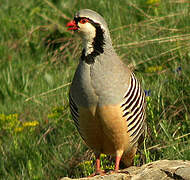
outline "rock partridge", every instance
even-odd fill
[[[83,47],[82,54],[71,85],[69,95],[70,108],[72,117],[77,128],[81,136],[87,145],[94,151],[96,159],[96,169],[95,174],[102,174],[103,172],[100,167],[100,154],[102,153],[112,155],[115,157],[115,171],[119,171],[119,164],[121,159],[127,167],[132,165],[134,157],[136,153],[139,138],[143,133],[145,129],[145,96],[142,90],[139,82],[136,78],[134,74],[120,59],[114,50],[107,25],[103,17],[94,11],[87,9],[82,9],[75,14],[74,19],[67,24],[68,30],[73,30],[81,36],[83,43]]]

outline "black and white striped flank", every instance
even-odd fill
[[[70,111],[72,116],[73,122],[74,120],[75,126],[76,126],[78,131],[80,132],[79,127],[79,114],[77,106],[74,102],[72,97],[70,93],[69,94],[69,101]]]
[[[123,111],[123,117],[125,117],[127,122],[128,130],[128,131],[130,134],[131,143],[134,144],[136,143],[141,135],[144,131],[145,127],[145,104],[146,106],[145,100],[145,96],[144,91],[142,91],[140,84],[133,73],[132,72],[130,79],[130,84],[128,89],[124,96],[124,101],[121,105],[121,107]]]

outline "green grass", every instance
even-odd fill
[[[78,9],[87,8],[93,9],[103,15],[109,26],[114,46],[123,61],[131,66],[140,80],[145,90],[151,90],[151,94],[147,99],[147,120],[148,126],[147,137],[139,157],[135,161],[136,165],[160,159],[183,159],[190,160],[189,146],[190,106],[190,32],[190,4],[182,1],[136,0],[130,2],[121,0],[115,1],[100,0],[98,4],[95,0],[82,1],[56,0],[36,0],[26,1],[9,0],[2,2],[0,11],[0,96],[0,179],[57,179],[64,176],[78,177],[86,174],[77,166],[84,160],[92,159],[91,151],[84,145],[72,122],[68,105],[68,91],[81,49],[79,37],[67,32],[65,26],[68,21]],[[32,125],[36,121],[40,124]]]

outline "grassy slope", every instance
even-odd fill
[[[142,82],[144,89],[151,89],[151,96],[147,98],[148,104],[147,118],[148,124],[148,133],[145,147],[141,160],[147,162],[159,159],[190,159],[189,148],[189,138],[185,135],[189,133],[190,105],[190,77],[189,62],[190,58],[189,47],[189,3],[174,3],[174,1],[164,1],[157,4],[148,5],[145,1],[134,1],[130,3],[122,1],[99,1],[99,5],[94,1],[64,1],[53,1],[53,5],[48,1],[25,1],[19,2],[15,0],[4,2],[0,10],[0,58],[0,113],[5,114],[18,113],[21,123],[37,120],[40,124],[34,128],[28,127],[19,133],[15,133],[13,128],[9,130],[3,129],[1,122],[0,143],[0,178],[5,179],[54,179],[65,175],[77,176],[81,174],[73,174],[70,170],[87,149],[83,144],[71,121],[68,106],[68,84],[71,80],[77,63],[74,59],[78,58],[79,39],[66,31],[65,26],[68,17],[72,17],[75,11],[82,8],[90,8],[99,12],[104,16],[110,28],[114,46],[124,62],[132,64],[135,68],[135,72]],[[58,111],[53,111],[55,118],[50,118],[52,111],[56,106]],[[54,87],[59,89],[50,92]],[[39,96],[42,92],[47,94]]]

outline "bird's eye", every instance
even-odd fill
[[[79,21],[81,22],[79,23],[84,24],[88,22],[88,19],[84,18]]]

